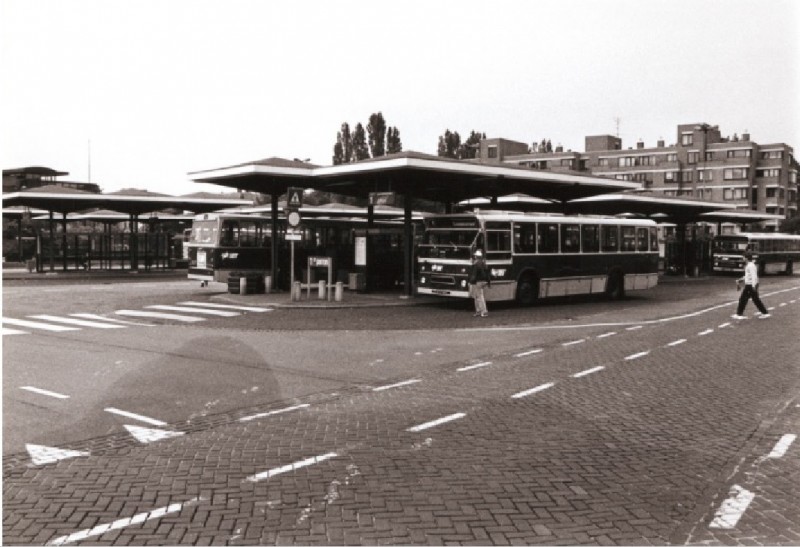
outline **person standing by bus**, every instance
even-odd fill
[[[736,319],[744,319],[743,313],[747,304],[749,299],[752,299],[755,305],[761,313],[760,318],[768,318],[770,315],[761,300],[758,293],[759,279],[756,265],[751,252],[747,251],[744,255],[746,262],[744,270],[744,277],[737,279],[737,288],[741,288],[741,283],[744,282],[744,288],[741,293],[736,314],[731,317]]]
[[[470,292],[474,300],[475,310],[474,317],[480,316],[484,317],[488,316],[488,311],[485,300],[484,289],[490,286],[490,274],[481,250],[477,249],[474,253],[468,279],[470,288]]]

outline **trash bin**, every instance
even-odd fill
[[[265,292],[265,284],[263,274],[256,272],[231,272],[228,277],[228,292],[231,294],[240,294],[240,281],[242,277],[246,278],[246,288],[247,294],[257,294]]]
[[[357,291],[362,292],[366,290],[366,285],[365,274],[361,273],[350,273],[349,276],[348,289]]]

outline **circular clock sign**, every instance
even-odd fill
[[[293,227],[295,227],[299,225],[301,220],[300,214],[296,211],[292,211],[288,213],[287,220],[289,225]]]

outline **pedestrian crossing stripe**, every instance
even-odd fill
[[[115,313],[119,315],[138,317],[148,317],[173,320],[185,322],[197,322],[204,321],[204,318],[182,315],[157,312],[151,311],[129,310],[116,310]]]
[[[28,334],[30,334],[26,331],[24,331],[13,329],[2,327],[2,334],[3,336],[7,335]]]
[[[116,324],[136,326],[143,326],[152,327],[157,326],[151,323],[136,322],[132,321],[127,321],[119,319],[114,318],[110,318],[95,314],[85,313],[77,313],[75,314],[70,314],[70,316],[96,320],[112,322]]]
[[[196,313],[226,317],[240,316],[239,312],[205,309],[189,307],[165,305],[151,305],[145,307],[152,309],[181,312]]]
[[[56,332],[60,332],[80,330],[76,327],[72,327],[61,325],[57,325],[32,321],[27,320],[6,318],[4,316],[1,323],[30,328],[45,330]]]
[[[190,306],[205,307],[229,309],[261,313],[273,311],[273,308],[268,308],[248,306],[243,306],[224,304],[188,301],[184,302],[179,302],[178,305],[183,306]]]
[[[103,329],[116,329],[125,328],[124,326],[107,323],[102,323],[95,321],[89,321],[84,319],[80,319],[68,317],[63,317],[48,315],[36,315],[28,317],[42,320],[79,326]]]

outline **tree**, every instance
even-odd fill
[[[390,154],[398,153],[402,152],[402,143],[400,139],[399,130],[395,127],[389,127],[387,131],[387,153]]]
[[[472,159],[478,156],[480,141],[486,138],[486,134],[474,131],[470,131],[470,135],[464,143],[459,147],[457,155],[458,159]]]
[[[362,124],[358,123],[353,134],[352,141],[352,161],[361,161],[370,157],[367,143],[365,130]]]
[[[369,149],[373,158],[377,157],[384,156],[386,152],[386,126],[385,121],[381,112],[371,114],[367,127]]]
[[[353,153],[352,155],[353,143],[349,125],[347,122],[344,122],[341,127],[342,141],[342,153],[343,163],[349,163],[352,161]]]
[[[461,144],[461,139],[458,132],[451,132],[447,129],[444,135],[440,136],[437,152],[438,156],[443,157],[454,158],[458,158],[458,151]]]
[[[344,158],[344,150],[342,134],[341,132],[337,132],[337,141],[334,146],[333,165],[339,165],[345,163]]]

